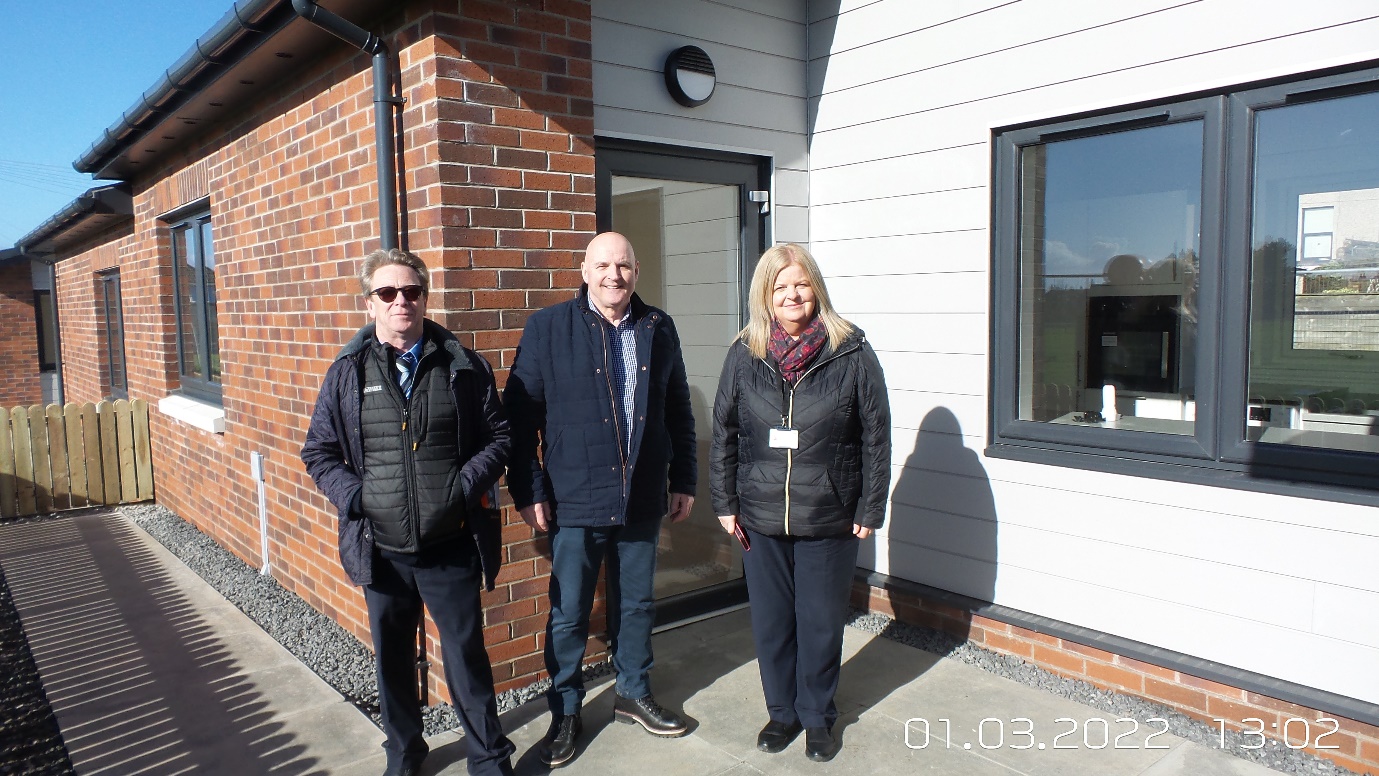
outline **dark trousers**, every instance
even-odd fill
[[[445,676],[456,712],[467,738],[469,774],[511,774],[510,758],[516,748],[504,735],[497,715],[493,675],[483,640],[480,595],[481,572],[475,550],[463,539],[439,551],[431,550],[417,556],[375,556],[373,584],[364,587],[375,653],[382,721],[387,740],[384,745],[389,765],[404,763],[420,764],[430,750],[423,737],[423,722],[418,689],[416,635],[423,602],[439,632]]]
[[[609,528],[551,527],[550,536],[552,555],[549,595],[551,609],[546,632],[545,663],[553,682],[547,700],[554,715],[567,715],[579,712],[585,694],[582,671],[589,629],[589,622],[600,564],[607,558],[608,624],[616,673],[615,692],[625,698],[640,698],[650,694],[649,673],[652,666],[651,632],[654,619],[654,578],[661,517],[639,519],[625,526]]]
[[[840,668],[844,625],[859,543],[853,536],[819,538],[768,536],[747,531],[751,549],[744,553],[744,570],[749,592],[752,627],[764,694],[770,719],[786,724],[831,728],[838,716],[834,700]]]

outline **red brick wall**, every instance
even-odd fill
[[[379,247],[370,58],[342,48],[227,121],[226,127],[134,182],[134,221],[129,236],[67,259],[62,266],[64,332],[84,354],[96,349],[94,272],[115,260],[122,271],[130,397],[150,401],[157,500],[255,566],[259,557],[256,488],[250,476],[249,453],[264,452],[273,573],[284,585],[369,643],[364,598],[339,569],[334,510],[307,476],[298,456],[322,377],[338,350],[365,321],[355,277],[360,258]],[[577,255],[594,230],[592,93],[588,1],[562,0],[510,3],[420,3],[396,17],[389,41],[402,67],[407,244],[433,268],[429,315],[487,356],[504,379],[528,311],[568,297],[578,284]],[[208,198],[214,235],[226,431],[215,435],[158,413],[157,402],[178,387],[169,239],[163,215]],[[533,534],[508,508],[505,512],[506,561],[497,590],[484,598],[486,633],[500,690],[531,683],[540,671],[548,565]],[[90,369],[75,376],[74,396],[93,397],[101,378]]]
[[[408,47],[403,69],[419,67],[422,77],[407,83],[409,237],[412,248],[435,269],[429,311],[492,362],[503,384],[528,312],[568,298],[579,285],[578,255],[595,230],[592,82],[589,2],[552,0],[524,4],[464,2],[462,15],[431,13],[408,25],[401,38],[418,42]],[[543,669],[544,628],[547,612],[548,546],[508,508],[504,516],[505,562],[495,592],[485,594],[486,632],[499,689],[530,684]],[[596,638],[590,654],[605,647]]]
[[[1060,676],[1082,680],[1098,687],[1156,702],[1216,727],[1223,718],[1230,730],[1241,731],[1241,720],[1252,717],[1262,719],[1265,735],[1281,741],[1287,719],[1308,719],[1315,742],[1318,718],[1327,717],[1337,720],[1340,730],[1325,738],[1325,744],[1338,746],[1334,749],[1318,749],[1297,739],[1288,743],[1358,773],[1379,774],[1379,727],[1339,716],[1326,710],[1308,708],[1089,646],[1004,623],[914,595],[856,584],[852,596],[854,605],[867,610],[881,612],[900,621],[944,631],[996,653],[1013,655]],[[1292,727],[1294,734],[1303,728],[1296,723]]]
[[[0,374],[5,376],[0,382],[0,406],[7,407],[35,405],[42,401],[34,293],[29,262],[20,261],[6,266],[0,266],[0,330],[5,333],[0,339]]]

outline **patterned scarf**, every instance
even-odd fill
[[[791,339],[775,319],[771,324],[771,336],[768,346],[768,353],[780,367],[782,374],[791,385],[795,384],[822,350],[828,339],[826,330],[817,314],[796,341]]]

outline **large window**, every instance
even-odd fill
[[[116,398],[127,398],[127,381],[124,342],[123,318],[119,270],[111,270],[97,275],[105,334],[105,361],[108,391],[110,395]]]
[[[215,266],[210,215],[203,211],[170,224],[173,254],[173,267],[178,358],[183,392],[195,397],[219,402],[221,395],[221,373],[218,339]]]
[[[1058,462],[1091,461],[1103,468],[1138,473],[1169,472],[1318,480],[1373,488],[1379,452],[1379,72],[1369,71],[1226,92],[1210,97],[997,133],[992,454]]]

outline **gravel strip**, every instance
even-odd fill
[[[0,774],[75,774],[52,709],[44,691],[39,672],[32,657],[21,621],[12,599],[4,573],[0,568],[0,665],[3,669],[0,673]]]
[[[884,615],[853,609],[849,626],[973,666],[994,675],[1009,679],[1117,716],[1132,718],[1146,724],[1149,718],[1166,719],[1170,733],[1211,749],[1220,747],[1220,730],[1160,704],[1101,689],[1081,680],[1065,678],[1029,663],[1016,656],[997,654],[937,630],[900,622]],[[1358,776],[1352,772],[1323,759],[1299,750],[1294,750],[1270,738],[1263,747],[1256,750],[1241,749],[1241,743],[1252,743],[1233,731],[1227,730],[1225,741],[1231,754],[1275,770],[1299,776]]]

